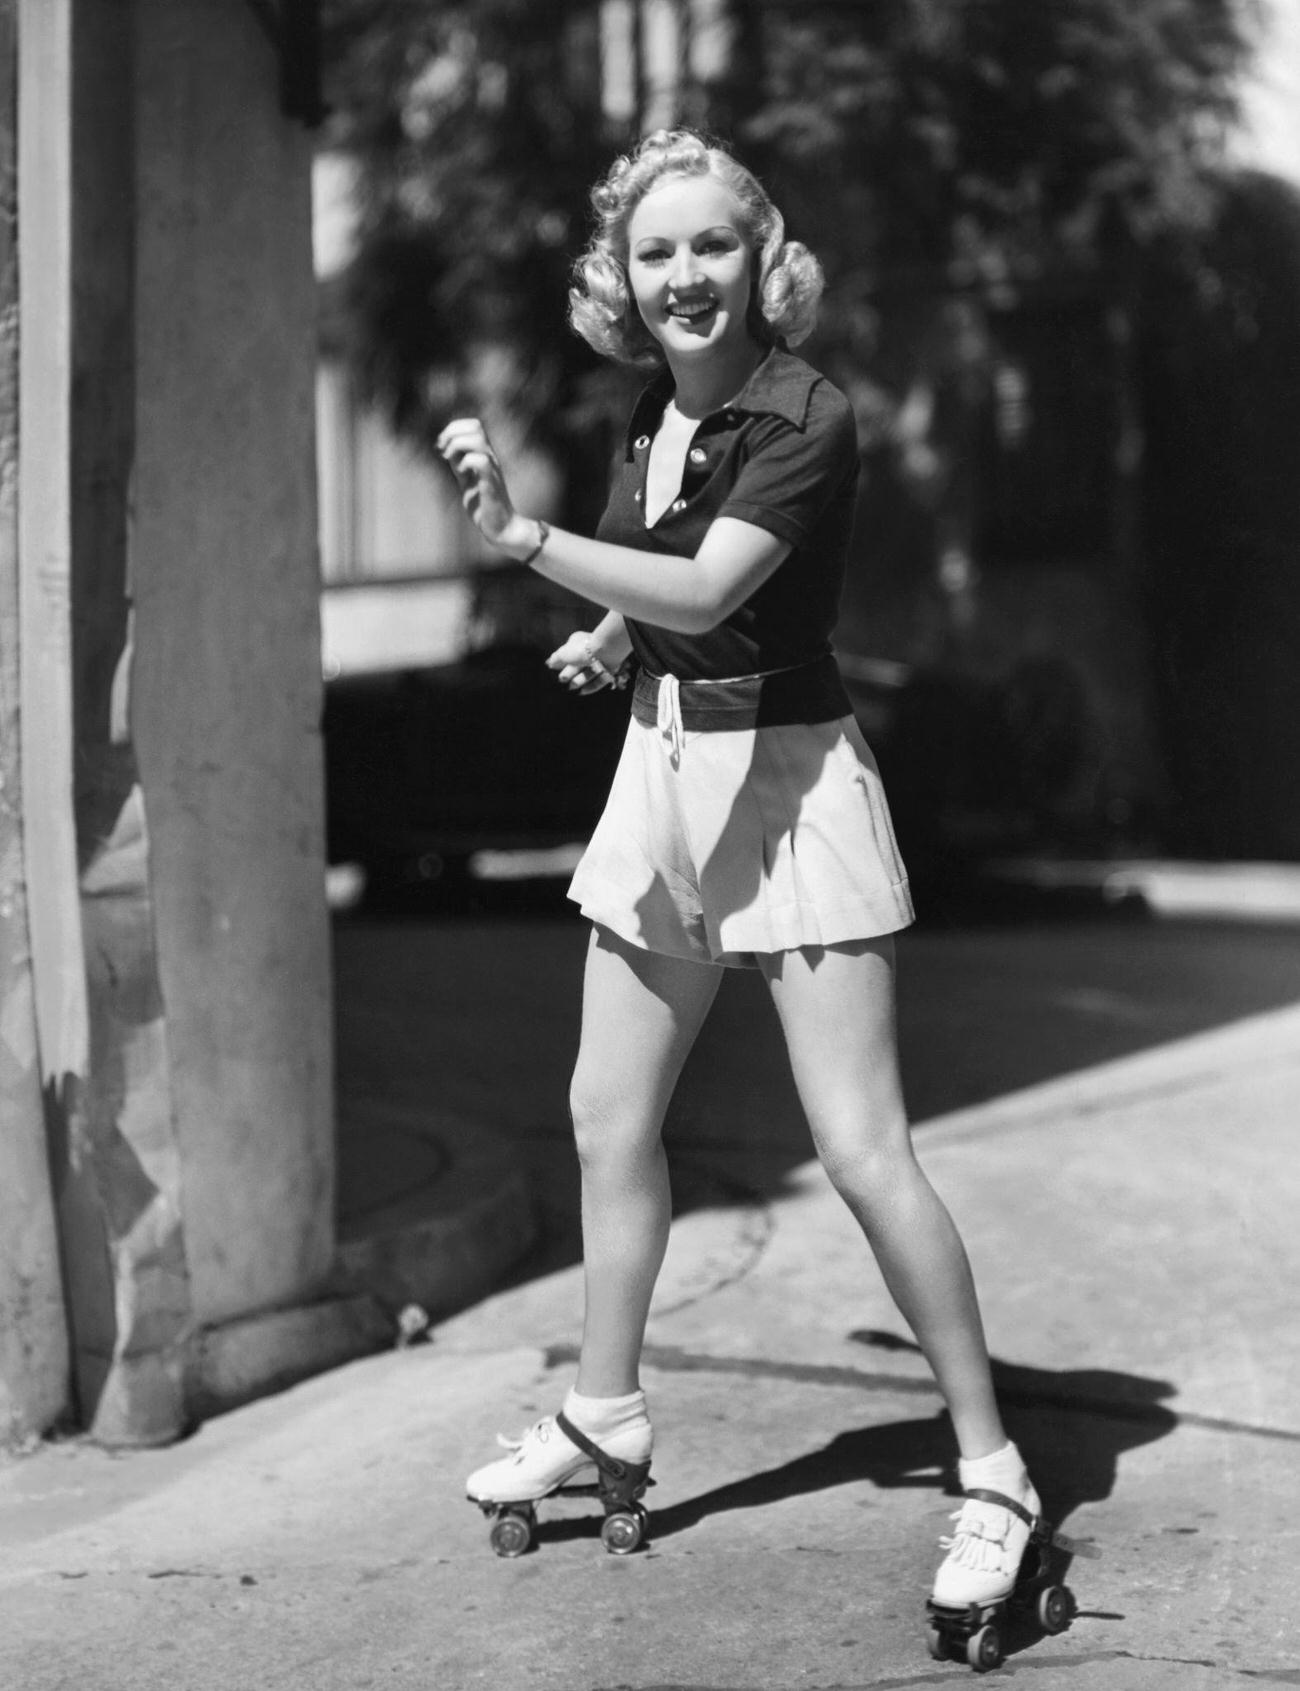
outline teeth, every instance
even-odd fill
[[[682,317],[695,317],[706,313],[712,310],[717,302],[708,301],[670,307],[670,314]]]

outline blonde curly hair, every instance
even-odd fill
[[[600,354],[620,363],[646,366],[663,362],[662,349],[643,323],[627,280],[628,224],[636,207],[651,189],[670,176],[713,176],[732,192],[740,210],[740,222],[754,257],[754,292],[749,314],[750,331],[764,344],[796,345],[812,331],[825,281],[818,259],[801,243],[785,241],[783,217],[755,176],[727,152],[691,129],[659,130],[643,140],[632,153],[619,158],[590,194],[597,225],[591,242],[574,266],[574,284],[569,293],[569,320],[572,328]]]

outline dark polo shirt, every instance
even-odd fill
[[[791,553],[761,587],[722,623],[703,635],[687,635],[627,619],[636,661],[653,674],[671,673],[683,680],[725,678],[809,666],[806,675],[764,683],[760,724],[825,721],[849,713],[850,706],[829,655],[848,555],[860,462],[854,418],[846,397],[804,360],[773,348],[732,403],[701,420],[690,445],[679,497],[650,529],[642,518],[649,447],[674,386],[666,368],[649,383],[635,405],[597,537],[608,542],[667,555],[695,557],[713,521],[727,515],[766,529],[791,545]]]

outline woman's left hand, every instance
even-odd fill
[[[533,527],[514,510],[503,472],[482,422],[477,418],[454,419],[441,432],[437,441],[437,449],[449,465],[461,490],[463,505],[471,520],[489,542],[508,550],[516,544],[525,552],[533,545]]]
[[[585,695],[620,684],[616,671],[607,666],[600,656],[596,641],[591,633],[575,632],[546,659],[547,666],[556,673],[560,683],[568,689]]]

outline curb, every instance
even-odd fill
[[[333,1290],[369,1294],[395,1316],[413,1303],[432,1321],[456,1312],[491,1292],[538,1242],[538,1223],[527,1173],[514,1163],[511,1146],[483,1124],[446,1113],[370,1100],[356,1107],[342,1106],[339,1133],[353,1144],[383,1149],[384,1171],[367,1170],[372,1195],[367,1203],[359,1174],[356,1181],[361,1194],[341,1211]]]
[[[328,1300],[241,1319],[213,1328],[202,1329],[192,1340],[186,1360],[185,1389],[187,1411],[198,1422],[285,1389],[312,1376],[383,1349],[393,1343],[393,1324],[375,1300],[363,1295]]]
[[[1300,922],[1300,864],[1277,862],[1206,862],[1154,859],[1079,860],[1036,858],[1006,858],[988,862],[982,870],[985,880],[996,885],[1050,895],[1092,896],[1104,906],[1116,906],[1137,897],[1152,915],[1165,918],[1288,923]]]
[[[537,1241],[538,1231],[531,1195],[524,1176],[497,1163],[490,1168],[477,1159],[465,1166],[453,1167],[440,1183],[431,1213],[399,1222],[373,1221],[364,1232],[339,1241],[336,1276],[342,1285],[365,1291],[393,1315],[415,1303],[432,1322],[457,1312],[494,1290]]]
[[[487,1128],[443,1116],[368,1103],[341,1111],[340,1133],[382,1140],[397,1157],[387,1168],[388,1197],[341,1218],[334,1266],[319,1301],[244,1318],[195,1334],[186,1357],[185,1390],[187,1410],[201,1421],[418,1336],[431,1322],[455,1314],[494,1291],[538,1241],[538,1223],[526,1175],[510,1165],[508,1147]]]

